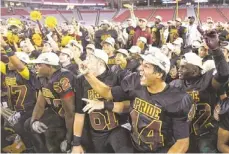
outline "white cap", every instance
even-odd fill
[[[117,52],[121,53],[127,56],[128,58],[129,56],[129,54],[127,50],[125,49],[121,49],[117,50]]]
[[[215,64],[214,60],[208,60],[204,62],[202,68],[203,68],[202,73],[203,74],[215,68]]]
[[[181,45],[183,43],[183,39],[179,37],[172,43],[176,45]]]
[[[138,40],[139,40],[146,44],[147,43],[147,39],[144,37],[139,37]]]
[[[202,59],[196,54],[192,52],[188,52],[190,53],[185,53],[184,56],[186,62],[193,65],[200,67],[202,70],[203,68]]]
[[[140,55],[143,59],[144,60],[149,63],[150,63],[159,67],[167,73],[165,74],[168,74],[170,70],[170,61],[168,57],[160,51],[161,50],[157,48],[157,50],[154,46],[154,48],[150,48],[148,52],[146,52],[150,54],[144,55],[142,54]]]
[[[110,22],[107,20],[102,20],[100,25],[105,24],[109,25],[110,27]]]
[[[146,22],[148,21],[144,18],[139,18],[139,22],[141,20],[145,22]]]
[[[97,57],[98,58],[102,59],[106,64],[108,64],[108,60],[109,58],[106,52],[100,49],[95,49],[93,55]]]
[[[24,47],[22,46],[26,45],[26,41],[21,41],[20,43],[20,47]]]
[[[102,45],[104,43],[108,43],[114,47],[115,43],[115,42],[114,38],[110,37],[108,37],[104,42],[103,40]]]
[[[167,23],[172,23],[172,20],[168,20]]]
[[[192,47],[193,48],[197,48],[201,47],[201,42],[199,40],[195,40],[194,42],[193,40]]]
[[[129,49],[130,53],[136,53],[140,54],[141,52],[141,48],[137,46],[133,46]]]
[[[156,16],[155,18],[160,20],[161,21],[162,21],[162,17],[160,16]]]
[[[28,54],[27,54],[24,52],[15,52],[15,55],[22,61],[26,63],[29,63],[30,62],[30,58],[29,58]]]
[[[94,52],[95,48],[95,45],[93,44],[89,44],[85,47],[88,48],[89,48],[93,50]]]
[[[61,48],[61,53],[67,54],[72,60],[73,57],[73,51],[71,49],[67,48],[63,48],[62,50]]]
[[[83,53],[83,48],[81,44],[80,44],[75,40],[70,40],[66,47],[70,47],[71,49],[71,46],[76,46],[78,48],[80,48],[78,49],[82,52],[80,53]]]
[[[222,47],[223,48],[227,49],[229,52],[229,41],[227,45]]]
[[[214,23],[213,19],[210,17],[207,18],[207,23],[212,22],[210,23]]]
[[[175,22],[176,21],[181,22],[182,21],[181,18],[176,18]]]
[[[45,64],[58,66],[59,64],[59,58],[55,53],[51,52],[45,52],[47,53],[43,53],[39,55],[37,59],[31,61],[31,63]]]

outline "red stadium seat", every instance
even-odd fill
[[[157,9],[155,13],[154,12],[154,17],[153,17],[149,20],[152,21],[156,20],[153,18],[156,16],[158,15],[162,17],[162,21],[164,22],[165,20],[165,22],[169,20],[172,20],[175,12],[175,9]]]
[[[125,11],[121,14],[113,19],[115,22],[122,22],[126,20],[126,19],[130,17],[130,12],[131,11],[127,10]]]
[[[216,8],[201,8],[200,11],[200,19],[202,22],[206,22],[207,18],[208,17],[212,17],[212,19],[216,22],[220,21],[221,22],[225,22],[225,19],[224,18]]]
[[[179,9],[178,12],[178,17],[182,19],[183,21],[187,16],[187,9]]]
[[[220,8],[220,11],[224,14],[228,21],[229,21],[229,15],[228,17],[229,13],[229,8]]]

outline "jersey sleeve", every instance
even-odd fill
[[[0,61],[1,73],[6,74],[6,64],[4,62]]]
[[[18,70],[18,72],[24,79],[29,80],[30,78],[30,72],[28,68],[26,67],[21,71],[19,72]]]
[[[85,104],[82,100],[82,99],[84,95],[83,79],[82,78],[78,78],[77,80],[76,78],[75,87],[75,92],[76,90],[75,95],[75,112],[77,113],[84,114],[83,110],[82,110],[85,105]]]
[[[172,125],[173,135],[176,140],[185,138],[189,137],[190,131],[190,124],[192,119],[191,118],[195,112],[192,111],[196,109],[195,108],[193,102],[193,101],[190,95],[186,94],[185,95],[179,103],[173,106],[176,108],[175,112],[170,112],[169,115],[171,117],[172,121]]]
[[[118,86],[112,87],[111,91],[114,101],[118,102],[128,100],[132,100],[130,99],[135,96],[132,95],[133,90],[135,89],[136,83],[141,82],[137,80],[138,77],[137,73],[133,73],[129,75],[124,78],[121,82],[120,86]]]

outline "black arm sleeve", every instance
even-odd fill
[[[214,59],[217,72],[217,73],[214,77],[219,83],[223,83],[227,81],[229,76],[229,66],[225,59],[225,58],[221,50],[222,49],[218,49],[214,51],[213,52],[213,57]]]
[[[190,123],[189,114],[193,113],[191,110],[196,108],[192,108],[193,102],[193,101],[190,95],[186,94],[182,99],[177,105],[177,109],[176,113],[170,113],[172,118],[173,128],[173,135],[176,140],[185,138],[189,137],[190,131]]]

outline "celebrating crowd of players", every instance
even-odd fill
[[[125,27],[118,23],[112,23],[105,20],[97,27],[93,26],[84,27],[74,20],[62,23],[55,27],[33,23],[23,22],[18,19],[9,19],[6,24],[2,24],[1,29],[1,95],[2,135],[2,152],[27,152],[50,153],[66,152],[79,153],[89,152],[104,153],[110,152],[121,153],[145,152],[170,153],[198,152],[205,153],[220,152],[229,153],[229,88],[228,84],[229,72],[229,23],[216,23],[209,17],[206,24],[197,27],[195,17],[190,16],[187,22],[183,22],[180,18],[164,23],[160,16],[155,16],[155,21],[152,25],[143,18],[137,19],[134,15],[133,8],[130,8],[131,16],[127,21],[129,26]],[[21,149],[15,142],[15,134],[20,137],[23,145]]]

